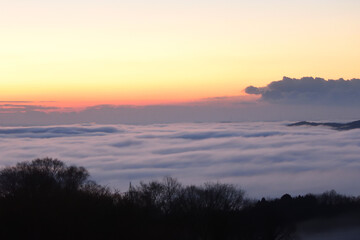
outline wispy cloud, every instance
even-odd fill
[[[40,112],[59,111],[61,110],[61,108],[49,106],[35,105],[29,104],[32,102],[17,102],[7,103],[9,102],[1,104],[0,105],[0,113],[23,113],[36,112]]]
[[[81,127],[58,126],[54,127],[40,127],[6,128],[0,128],[0,137],[4,138],[6,137],[19,138],[46,138],[65,137],[82,135],[83,136],[92,136],[102,134],[119,132],[120,130],[114,127]]]

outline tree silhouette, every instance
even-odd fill
[[[232,184],[212,183],[184,186],[176,178],[166,177],[161,181],[142,182],[135,186],[131,186],[127,192],[113,192],[91,180],[88,172],[84,167],[70,166],[56,159],[46,158],[17,164],[0,170],[0,239],[88,239],[118,239],[197,240],[201,239],[212,240],[234,239],[245,240],[286,240],[295,239],[298,224],[314,219],[344,217],[357,226],[360,221],[360,198],[343,196],[333,191],[318,195],[309,195],[293,197],[288,194],[276,199],[263,199],[259,201],[252,201],[245,199],[244,191]]]
[[[0,171],[0,239],[18,239],[22,238],[31,239],[48,239],[49,234],[55,233],[62,229],[67,229],[58,233],[56,237],[50,237],[53,239],[66,239],[77,238],[82,235],[88,235],[96,236],[98,228],[106,229],[106,225],[101,225],[104,216],[113,205],[113,200],[109,190],[89,180],[89,173],[84,167],[68,166],[64,163],[56,159],[48,158],[36,159],[30,162],[21,162],[11,167],[6,167]]]
[[[46,194],[62,191],[75,191],[86,187],[87,184],[90,184],[88,171],[84,167],[67,166],[62,162],[56,159],[48,158],[41,159],[36,159],[30,162],[25,162],[17,163],[16,166],[11,167],[7,167],[0,171],[0,196],[5,197],[9,197],[18,195],[27,196]]]

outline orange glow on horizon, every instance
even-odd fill
[[[242,91],[239,95],[233,96],[223,96],[219,98],[219,96],[215,96],[207,98],[193,99],[173,99],[171,102],[167,99],[162,99],[156,100],[152,99],[146,100],[133,100],[129,101],[123,100],[110,100],[106,101],[102,100],[90,100],[84,101],[78,100],[70,101],[72,100],[54,101],[1,101],[1,108],[4,112],[7,109],[17,108],[21,109],[23,105],[24,106],[39,106],[40,108],[35,111],[51,112],[56,111],[64,112],[81,111],[87,108],[95,107],[100,106],[107,106],[119,107],[123,106],[132,107],[143,107],[155,105],[158,106],[167,106],[165,105],[174,106],[178,105],[182,106],[211,105],[215,103],[221,104],[221,106],[227,106],[229,103],[246,101],[247,102],[256,101],[261,97],[257,95],[250,95]],[[41,107],[45,107],[43,110]],[[46,109],[47,106],[50,109]]]

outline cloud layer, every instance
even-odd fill
[[[189,105],[166,105],[134,107],[135,106],[102,106],[90,107],[81,111],[57,112],[45,112],[38,110],[26,110],[18,112],[0,112],[0,126],[19,126],[52,125],[85,123],[112,124],[143,124],[166,123],[203,122],[228,122],[251,121],[300,121],[304,120],[311,121],[336,121],[340,120],[349,121],[360,119],[360,109],[357,105],[349,106],[312,104],[311,105],[277,104],[270,104],[263,101],[244,104],[243,102],[238,105],[236,101],[231,103],[227,102],[224,106],[219,102],[215,104]]]
[[[250,86],[245,89],[245,93],[260,95],[262,100],[273,103],[302,104],[320,104],[329,105],[333,104],[338,105],[358,105],[360,102],[360,79],[344,80],[345,79],[333,80],[326,80],[322,78],[305,77],[300,79],[284,77],[282,80],[272,82],[265,87],[259,87]]]
[[[216,181],[235,183],[247,190],[248,194],[253,197],[268,196],[278,196],[286,192],[291,194],[318,193],[330,189],[334,189],[341,193],[359,195],[360,191],[354,183],[360,181],[360,130],[341,132],[322,127],[287,127],[285,122],[277,122],[269,123],[260,122],[256,123],[160,124],[135,126],[131,125],[96,125],[86,126],[80,125],[25,128],[0,128],[0,136],[1,166],[13,165],[17,162],[31,160],[38,157],[56,157],[68,163],[86,166],[94,179],[105,185],[126,190],[130,181],[134,183],[144,180],[156,179],[168,175],[176,177],[186,184]]]

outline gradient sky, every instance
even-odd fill
[[[0,65],[1,101],[55,101],[58,106],[70,106],[108,104],[152,104],[182,102],[211,97],[239,95],[247,85],[262,86],[286,76],[299,78],[305,76],[317,76],[329,79],[345,78],[350,79],[360,77],[360,14],[360,1],[356,0],[242,0],[146,0],[65,0],[61,1],[39,0],[12,0],[0,2]]]

